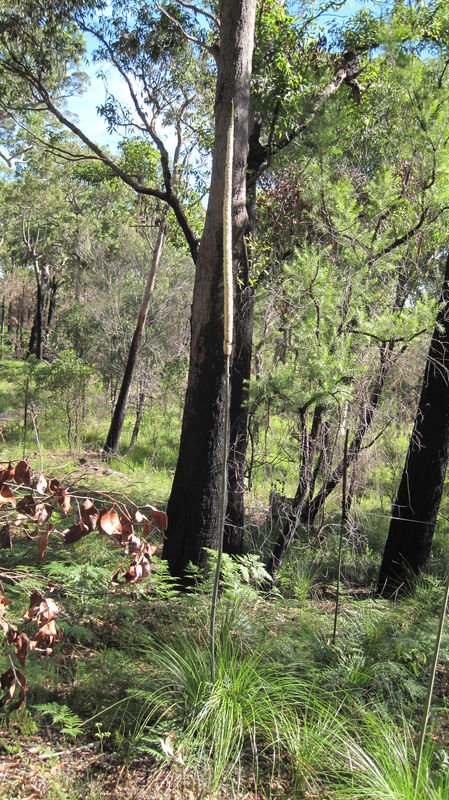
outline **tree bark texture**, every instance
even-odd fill
[[[163,554],[168,560],[172,574],[182,577],[189,562],[200,565],[205,562],[204,547],[214,548],[217,544],[223,445],[224,377],[225,362],[223,352],[223,288],[222,271],[223,249],[223,223],[222,219],[227,136],[232,100],[234,104],[234,130],[233,200],[232,219],[234,276],[238,274],[244,237],[247,227],[246,190],[246,172],[252,55],[254,38],[255,0],[222,0],[220,11],[220,47],[217,64],[217,77],[215,103],[215,135],[208,209],[198,254],[192,306],[190,362],[179,455],[167,511],[169,523]]]
[[[448,460],[449,434],[449,259],[448,255],[443,283],[441,299],[442,303],[430,344],[415,422],[397,495],[392,508],[392,515],[378,580],[378,592],[387,596],[410,589],[414,577],[427,569],[435,526],[441,499]]]
[[[111,422],[106,441],[103,448],[104,453],[117,453],[128,402],[134,372],[138,357],[156,276],[164,246],[166,231],[166,221],[168,213],[168,205],[163,209],[157,237],[143,297],[141,303],[138,319],[130,347],[123,377],[118,397],[114,407]]]
[[[47,295],[50,279],[50,274],[47,264],[40,268],[36,260],[34,264],[34,268],[36,280],[36,302],[35,313],[29,341],[28,351],[29,355],[34,355],[40,360],[42,360],[44,339],[43,333],[45,300]]]

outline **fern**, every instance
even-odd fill
[[[33,707],[44,716],[51,716],[51,725],[61,725],[60,730],[63,735],[67,735],[75,739],[78,735],[82,733],[82,727],[83,723],[79,716],[68,708],[65,704],[61,705],[56,702],[48,702],[50,703],[38,704]]]

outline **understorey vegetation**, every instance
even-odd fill
[[[0,18],[0,795],[4,800],[100,800],[112,797],[265,800],[449,800],[449,635],[446,617],[449,594],[449,526],[446,473],[449,454],[449,90],[449,4],[444,2],[316,3],[275,0],[166,1],[138,0],[2,0]],[[93,106],[88,81],[104,86]],[[76,98],[84,93],[87,110],[75,116]]]

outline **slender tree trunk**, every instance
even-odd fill
[[[40,268],[36,260],[34,266],[36,281],[36,303],[35,312],[28,349],[29,355],[34,355],[40,360],[42,360],[43,354],[43,345],[44,341],[43,334],[43,323],[45,300],[50,279],[47,264]]]
[[[427,569],[435,526],[442,494],[448,459],[449,445],[449,256],[447,257],[441,300],[443,304],[437,316],[437,321],[430,344],[416,417],[403,472],[396,499],[392,508],[392,516],[378,581],[378,592],[390,597],[398,591],[410,590],[414,577]]]
[[[317,494],[311,499],[306,487],[300,480],[292,507],[292,511],[280,535],[273,548],[273,552],[267,565],[267,570],[271,575],[275,575],[279,569],[285,556],[294,540],[300,525],[312,525],[318,512],[323,506],[327,498],[331,494],[342,478],[345,467],[345,461],[343,458],[334,469]],[[371,425],[375,411],[379,403],[387,373],[391,362],[392,344],[388,343],[380,349],[380,364],[378,373],[371,387],[369,400],[364,409],[358,427],[347,452],[347,464],[349,465],[355,462],[358,457],[365,436]]]
[[[308,433],[304,409],[301,410],[302,436],[302,451],[301,466],[297,490],[292,504],[287,516],[287,520],[280,535],[275,543],[271,557],[267,565],[267,570],[271,576],[275,576],[279,570],[285,556],[293,542],[296,535],[307,492],[310,488],[310,484],[314,477],[313,462],[318,444],[318,438],[322,423],[323,407],[318,405],[314,409],[310,435]]]
[[[3,296],[1,308],[1,332],[0,337],[1,335],[0,342],[0,359],[3,359],[4,337],[5,314],[5,297]]]
[[[242,240],[242,251],[237,283],[234,312],[234,352],[231,375],[231,389],[230,422],[231,427],[228,466],[228,499],[224,539],[224,552],[233,555],[242,554],[245,519],[245,488],[246,458],[249,434],[248,427],[248,409],[249,387],[251,375],[254,305],[254,288],[250,280],[251,243],[255,236],[257,227],[256,190],[254,185],[247,193],[248,237]],[[248,140],[247,179],[257,172],[266,157],[266,151],[259,143],[260,126],[253,119],[251,123],[251,133]]]
[[[117,452],[129,397],[134,370],[136,365],[144,329],[147,317],[155,280],[161,257],[165,240],[167,213],[168,215],[168,206],[162,210],[161,219],[150,268],[140,309],[138,320],[131,344],[119,394],[115,405],[107,438],[103,449],[105,453],[113,453]]]
[[[363,410],[358,427],[348,449],[348,465],[352,464],[357,460],[366,434],[370,428],[381,397],[386,376],[390,367],[392,350],[392,344],[388,343],[380,349],[380,364],[378,373],[371,387],[368,403]],[[312,525],[317,514],[329,496],[342,479],[344,468],[344,460],[342,459],[330,475],[314,498],[305,501],[301,514],[301,523]]]
[[[130,443],[127,450],[127,455],[131,452],[134,446],[137,441],[140,429],[140,425],[143,413],[145,398],[145,392],[141,391],[139,394],[136,412],[136,417],[134,426],[131,438]]]
[[[221,36],[217,76],[215,106],[215,135],[212,172],[207,215],[198,255],[192,309],[190,363],[179,455],[171,494],[167,510],[169,523],[163,554],[168,560],[171,572],[182,577],[189,562],[202,565],[206,558],[203,547],[217,547],[223,441],[224,379],[223,340],[223,283],[222,279],[223,237],[223,202],[227,133],[233,100],[235,127],[233,181],[233,269],[237,277],[248,220],[246,206],[246,171],[250,101],[251,66],[254,36],[255,0],[222,0],[220,12]]]
[[[50,291],[48,309],[47,320],[45,334],[45,344],[48,345],[48,341],[49,335],[51,328],[53,322],[56,304],[56,297],[58,286],[57,282],[55,277],[53,277],[50,284]]]

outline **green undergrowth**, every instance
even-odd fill
[[[265,574],[260,560],[253,556],[234,561],[225,557],[223,573],[224,584],[219,604],[216,679],[211,683],[208,625],[210,580],[194,586],[188,593],[179,591],[163,566],[148,583],[111,591],[108,581],[121,555],[99,538],[89,538],[69,549],[51,545],[39,570],[23,553],[6,555],[14,575],[14,558],[23,562],[16,574],[17,581],[4,587],[13,601],[7,618],[18,623],[27,606],[25,588],[53,586],[53,596],[62,609],[59,623],[65,635],[51,658],[27,660],[28,710],[15,715],[16,726],[27,713],[40,730],[46,726],[67,743],[92,741],[123,763],[131,765],[136,758],[147,757],[157,770],[163,766],[216,794],[230,786],[236,797],[243,797],[254,785],[281,784],[284,798],[413,798],[415,745],[442,587],[438,578],[425,578],[414,597],[394,604],[368,597],[358,600],[344,593],[336,642],[331,641],[333,601],[323,597],[317,584],[311,596],[288,597],[278,588],[267,597]],[[446,746],[447,700],[443,691],[436,691],[433,707],[433,731],[425,752],[417,798],[448,799]],[[443,665],[449,659],[449,642],[446,635],[441,655]]]

